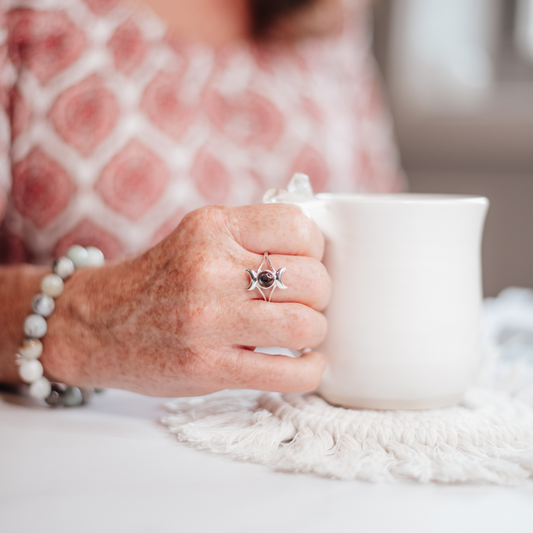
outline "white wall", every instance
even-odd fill
[[[514,21],[508,21],[510,0],[380,0],[374,5],[377,16],[376,46],[390,97],[403,164],[414,192],[457,193],[486,195],[491,202],[485,233],[483,256],[485,294],[491,296],[510,285],[533,287],[533,56],[529,60],[517,44],[520,40],[518,30],[524,32],[521,11],[533,4],[533,0],[522,0]],[[517,30],[513,42],[505,33],[511,25]]]

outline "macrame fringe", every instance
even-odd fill
[[[309,473],[345,480],[388,481],[403,479],[449,483],[456,482],[486,482],[508,485],[518,485],[533,476],[533,411],[523,403],[494,392],[471,390],[460,406],[432,411],[359,411],[333,407],[314,394],[303,395],[229,391],[201,398],[172,401],[167,408],[172,412],[163,421],[179,440],[197,449],[228,455],[234,459],[262,464],[281,471]]]
[[[194,448],[228,456],[236,460],[258,463],[281,471],[307,473],[344,480],[387,481],[408,480],[445,483],[474,482],[514,485],[526,483],[533,478],[533,323],[533,292],[523,289],[507,289],[496,299],[486,301],[484,319],[486,348],[476,387],[467,392],[461,404],[449,408],[424,411],[387,411],[353,410],[333,407],[315,394],[282,394],[245,391],[226,391],[205,397],[174,400],[167,405],[169,413],[162,421],[179,440]]]

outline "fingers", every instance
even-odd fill
[[[237,310],[238,317],[233,326],[226,331],[227,343],[245,346],[280,346],[298,350],[308,347],[318,346],[324,338],[327,330],[327,322],[325,316],[304,305],[292,303],[255,302],[251,301]]]
[[[323,310],[328,304],[331,292],[331,280],[323,264],[317,260],[307,257],[282,256],[278,255],[269,258],[275,270],[285,269],[280,278],[286,289],[275,288],[271,298],[271,302],[297,302],[308,306],[318,311]],[[257,272],[262,260],[262,256],[251,256],[255,259],[250,259],[250,268]],[[256,289],[246,292],[250,300],[262,299],[260,292]],[[243,270],[244,285],[250,283],[250,276]],[[272,289],[262,290],[268,298]],[[252,268],[252,261],[256,261],[257,265]],[[271,269],[266,262],[263,268]]]
[[[308,392],[315,389],[319,384],[325,365],[324,355],[316,351],[307,352],[299,358],[294,358],[283,356],[267,355],[242,349],[235,352],[224,367],[222,378],[222,387],[249,389],[277,392]]]
[[[268,204],[264,205],[246,206],[225,210],[229,231],[240,246],[247,250],[262,255],[266,250],[271,254],[281,254],[311,257],[320,260],[323,254],[324,244],[323,236],[316,225],[298,206],[282,204]]]

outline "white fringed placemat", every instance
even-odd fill
[[[449,408],[423,411],[388,411],[354,410],[333,407],[315,394],[282,394],[247,391],[227,391],[204,397],[173,400],[167,406],[169,413],[162,421],[179,440],[195,448],[229,456],[234,459],[262,464],[282,471],[310,473],[345,480],[355,479],[373,481],[403,479],[444,482],[486,482],[510,485],[522,483],[533,477],[533,382],[530,378],[533,368],[529,329],[533,332],[533,320],[529,323],[527,312],[533,311],[533,295],[527,291],[511,293],[512,306],[502,298],[486,303],[485,324],[490,324],[490,332],[485,331],[488,350],[480,385],[467,392],[461,404]]]

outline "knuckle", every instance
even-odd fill
[[[313,378],[311,378],[308,391],[310,391],[314,390],[318,388],[321,382],[322,376],[321,374],[315,374]]]
[[[229,233],[238,244],[242,247],[244,246],[242,231],[242,225],[246,226],[249,222],[252,217],[248,213],[241,210],[231,209],[227,209],[225,213],[226,223]]]
[[[203,220],[204,216],[205,208],[192,211],[185,215],[182,220],[181,224],[183,228],[189,231],[193,230],[201,225],[201,221]]]
[[[294,207],[292,210],[292,221],[294,234],[298,236],[299,240],[304,244],[308,243],[310,241],[312,230],[312,222],[310,218],[306,216],[302,209],[298,207]]]
[[[203,233],[212,231],[213,227],[217,227],[224,219],[224,207],[220,206],[206,206],[190,212],[183,218],[181,224],[186,234],[196,236]]]
[[[314,346],[316,346],[323,342],[326,336],[328,328],[327,318],[322,314],[318,312],[317,317],[316,338]]]
[[[312,286],[309,287],[309,293],[312,289],[315,295],[315,299],[313,307],[318,310],[323,310],[328,305],[331,295],[331,278],[324,265],[320,261],[316,260],[312,264],[309,279],[310,284],[312,281]]]
[[[291,313],[292,316],[289,317],[288,324],[291,336],[296,347],[296,349],[302,349],[310,345],[314,341],[315,335],[314,329],[315,325],[311,313],[305,313],[300,310]]]
[[[315,256],[320,259],[322,257],[324,249],[324,238],[321,232],[318,228],[313,220],[300,208],[296,207],[293,218],[294,233],[297,237],[303,252],[307,255]]]
[[[319,261],[315,259],[309,259],[307,267],[310,271],[306,273],[307,277],[312,281],[313,285],[317,286],[321,291],[325,288],[330,284],[330,280],[329,275],[324,265]]]
[[[319,386],[321,381],[321,377],[322,377],[320,373],[309,373],[306,377],[306,379],[302,385],[300,392],[309,392],[315,390]]]

